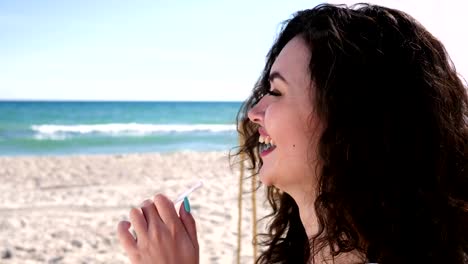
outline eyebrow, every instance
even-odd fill
[[[278,72],[276,71],[272,72],[271,72],[269,76],[269,81],[272,82],[276,79],[279,79],[285,83],[288,84],[288,83],[284,77]]]

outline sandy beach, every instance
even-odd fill
[[[204,187],[193,193],[190,197],[192,212],[196,219],[201,251],[201,263],[237,263],[237,222],[238,216],[239,166],[230,168],[227,153],[221,152],[178,152],[165,154],[82,155],[64,156],[0,157],[0,263],[130,263],[117,240],[116,229],[117,223],[123,219],[127,219],[130,208],[157,193],[164,193],[172,199],[199,179],[204,180]],[[242,227],[242,254],[241,263],[253,263],[251,243],[252,239],[251,194],[246,192],[243,196]],[[258,217],[265,216],[264,191],[262,187],[257,193]],[[250,190],[251,184],[250,178],[244,182],[244,190]]]

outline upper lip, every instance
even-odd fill
[[[265,137],[270,136],[268,134],[263,127],[260,127],[258,130],[258,131],[260,135]]]

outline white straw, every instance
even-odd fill
[[[179,202],[181,202],[184,198],[197,189],[203,186],[203,182],[200,180],[189,189],[184,192],[177,197],[178,198],[173,201],[175,205],[176,204]]]

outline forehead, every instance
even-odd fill
[[[278,72],[292,85],[301,87],[310,85],[309,65],[311,54],[304,40],[300,37],[296,36],[288,42],[286,46],[282,50],[276,59],[272,67],[270,72]]]

